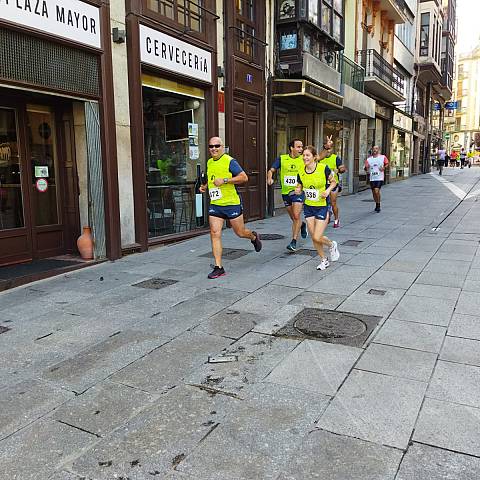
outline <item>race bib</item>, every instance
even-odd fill
[[[381,174],[381,173],[376,165],[375,167],[372,167],[370,173],[370,178],[373,179],[380,178]]]
[[[304,189],[305,195],[306,200],[317,201],[320,199],[320,195],[319,190],[315,189]]]
[[[284,185],[292,187],[296,187],[297,183],[297,177],[295,176],[284,176]]]
[[[212,188],[210,189],[209,190],[209,194],[210,198],[212,201],[221,199],[222,197],[222,193],[220,188]]]

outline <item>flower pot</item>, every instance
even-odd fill
[[[85,260],[91,260],[95,257],[93,255],[94,249],[94,245],[93,238],[91,232],[91,228],[88,226],[83,227],[83,233],[77,240],[77,246],[80,253],[81,258]]]

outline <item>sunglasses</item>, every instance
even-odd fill
[[[213,144],[215,145],[211,145],[207,146],[210,148],[208,149],[212,149],[214,148],[218,149],[223,145],[219,144]]]

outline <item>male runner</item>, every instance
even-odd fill
[[[337,195],[341,190],[341,186],[338,173],[339,174],[346,172],[346,168],[343,164],[341,158],[335,154],[331,152],[333,146],[332,135],[327,136],[327,140],[323,148],[331,154],[319,162],[329,167],[330,170],[333,174],[335,179],[336,185],[331,191],[329,196],[330,204],[332,208],[335,219],[334,221],[333,228],[337,228],[340,226],[339,219],[339,211],[337,201]]]
[[[290,251],[295,252],[297,248],[297,240],[299,232],[304,240],[307,236],[307,230],[305,222],[301,222],[301,213],[305,197],[303,192],[299,195],[295,194],[295,189],[297,185],[297,177],[298,173],[303,166],[302,154],[303,150],[303,144],[301,140],[297,139],[293,139],[289,144],[289,154],[284,154],[277,158],[267,173],[267,183],[270,187],[274,182],[273,175],[278,169],[280,172],[280,178],[282,198],[287,211],[292,221],[292,239],[290,243],[286,248]]]
[[[225,153],[222,140],[218,137],[212,137],[209,141],[209,149],[211,156],[207,163],[207,178],[208,182],[199,188],[202,193],[208,189],[210,198],[209,220],[212,248],[215,264],[213,271],[207,275],[209,279],[214,279],[226,274],[222,264],[222,244],[221,235],[224,222],[228,219],[236,235],[242,238],[248,238],[254,246],[256,252],[260,252],[262,245],[260,237],[256,232],[245,229],[242,204],[235,185],[240,185],[248,182],[248,177],[235,159]]]
[[[466,153],[464,148],[462,146],[461,150],[460,155],[459,154],[460,158],[461,169],[464,169],[465,163],[466,163],[467,153]]]
[[[380,146],[375,145],[372,150],[372,156],[368,157],[365,163],[365,169],[368,175],[369,173],[370,185],[372,192],[373,198],[376,203],[375,212],[379,213],[381,210],[380,206],[381,198],[380,190],[384,182],[384,172],[389,163],[387,157],[379,153],[380,151]]]

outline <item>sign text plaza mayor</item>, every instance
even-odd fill
[[[100,22],[99,8],[79,0],[0,0],[0,19],[16,24],[32,28],[52,35],[97,48],[101,48]]]

